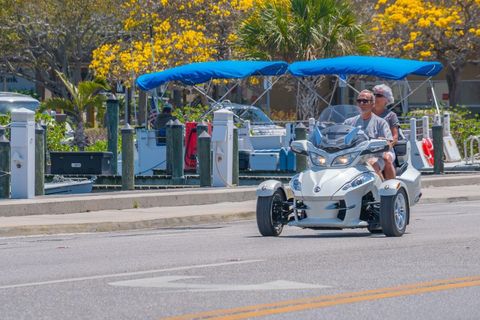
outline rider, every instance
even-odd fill
[[[392,147],[398,142],[399,132],[399,121],[397,115],[393,111],[389,111],[386,106],[394,103],[394,99],[391,88],[385,84],[381,84],[373,87],[373,91],[375,98],[375,106],[373,110],[373,113],[387,121],[391,130],[393,139],[390,145],[391,149],[388,151],[383,153],[383,158],[385,162],[385,167],[383,172],[385,179],[394,179],[396,175],[395,167],[393,163],[395,160],[395,153]]]
[[[167,102],[165,102],[161,113],[157,115],[157,116],[154,123],[154,127],[156,131],[156,133],[157,145],[163,142],[165,142],[166,131],[166,127],[167,123],[171,120],[174,121],[178,118],[172,115],[172,105]]]
[[[385,139],[389,142],[393,140],[392,134],[388,124],[385,120],[379,117],[372,112],[375,105],[375,97],[372,91],[366,90],[362,90],[359,94],[356,101],[361,110],[361,114],[347,119],[345,120],[344,124],[356,127],[360,127],[370,139]],[[368,160],[368,162],[374,169],[377,174],[383,179],[382,171],[385,165],[385,163],[382,157],[373,157]]]

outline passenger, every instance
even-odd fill
[[[166,103],[163,107],[162,112],[158,114],[155,120],[154,126],[156,133],[157,141],[157,145],[165,142],[166,130],[166,125],[170,120],[174,121],[178,118],[172,115],[172,107],[170,104]]]
[[[399,121],[397,115],[392,111],[388,110],[387,106],[394,103],[394,99],[391,88],[384,84],[380,84],[373,87],[373,91],[375,98],[375,106],[373,110],[373,113],[387,121],[391,130],[393,139],[390,146],[390,150],[383,153],[383,158],[385,162],[385,167],[383,172],[385,179],[394,179],[396,176],[396,172],[394,164],[395,158],[396,156],[393,147],[398,142],[399,132]]]
[[[375,98],[372,91],[364,90],[359,93],[357,100],[357,104],[361,110],[361,114],[347,119],[345,120],[344,124],[356,127],[360,127],[370,139],[385,139],[388,141],[392,141],[392,135],[387,122],[383,119],[377,116],[372,112],[375,105]],[[382,171],[385,165],[383,158],[379,157],[373,157],[368,160],[368,162],[383,181],[383,176]]]

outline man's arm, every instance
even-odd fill
[[[387,140],[390,147],[393,147],[393,136],[389,126],[388,122],[383,119],[381,119],[381,130],[383,133],[383,138]]]
[[[398,135],[400,124],[399,120],[397,116],[394,112],[390,112],[390,123],[389,121],[391,132],[392,132],[393,142],[392,144],[395,145],[398,141],[399,133]]]

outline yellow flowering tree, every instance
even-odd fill
[[[419,0],[397,0],[391,1],[379,0],[374,8],[378,11],[373,18],[372,28],[378,55],[399,56],[425,60],[440,60],[446,68],[446,78],[448,84],[450,105],[458,104],[461,89],[457,86],[460,79],[460,73],[467,63],[478,60],[478,53],[480,49],[480,0],[445,0],[441,1]]]
[[[230,50],[231,44],[235,39],[233,33],[234,25],[242,15],[250,10],[258,0],[127,0],[123,5],[124,16],[123,25],[123,33],[117,41],[100,46],[93,53],[93,59],[90,66],[97,75],[112,81],[119,81],[129,86],[136,75],[154,71],[160,71],[164,69],[187,63],[229,58],[232,54]]]

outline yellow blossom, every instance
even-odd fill
[[[420,57],[425,58],[432,56],[432,53],[429,51],[420,51],[419,53]]]
[[[123,22],[123,27],[130,35],[134,35],[134,39],[128,42],[120,40],[116,42],[99,47],[93,53],[93,58],[90,66],[97,75],[108,79],[131,83],[132,72],[139,74],[147,72],[156,71],[191,62],[207,61],[217,57],[219,47],[235,41],[236,37],[233,33],[233,21],[241,14],[269,0],[162,0],[158,1],[146,0],[125,0],[121,6],[127,14]],[[153,46],[148,30],[153,26]],[[271,0],[280,3],[285,3],[290,0]]]

